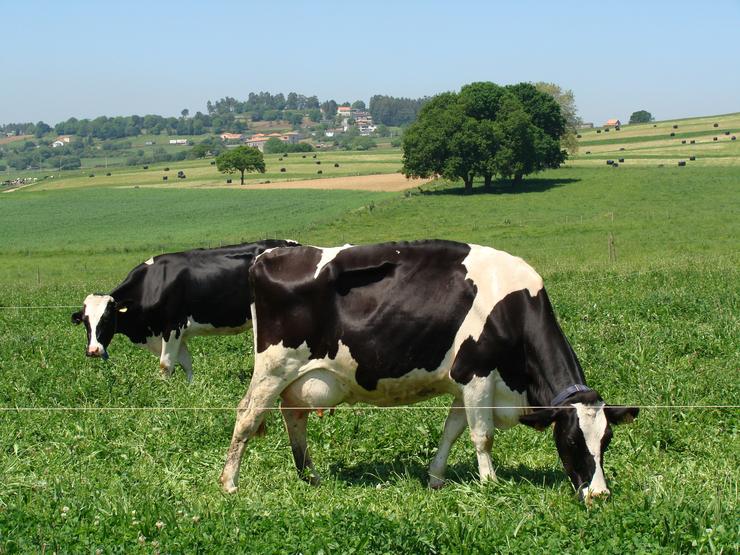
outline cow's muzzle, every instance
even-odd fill
[[[86,356],[93,358],[103,358],[101,359],[106,360],[110,357],[105,349],[97,348],[90,348],[86,350]]]

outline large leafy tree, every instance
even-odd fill
[[[654,119],[651,113],[645,110],[640,110],[633,113],[630,117],[629,122],[630,124],[639,123],[647,123],[654,120]]]
[[[556,101],[549,94],[538,91],[534,85],[527,83],[504,87],[488,82],[467,84],[459,93],[446,93],[436,96],[423,106],[416,121],[408,128],[403,139],[403,172],[409,177],[428,177],[439,175],[449,179],[463,179],[466,193],[472,192],[473,179],[478,176],[483,177],[485,185],[489,187],[495,175],[520,181],[524,175],[557,166],[565,160],[565,153],[560,147],[560,140],[566,130],[566,122]]]
[[[565,119],[566,123],[566,131],[561,140],[562,145],[569,153],[573,154],[577,153],[578,147],[577,136],[576,138],[578,128],[582,125],[583,121],[578,115],[573,91],[569,89],[565,90],[555,83],[539,82],[534,85],[539,91],[550,95],[558,103],[562,115]]]
[[[240,146],[220,154],[216,159],[216,163],[218,170],[224,173],[241,173],[241,184],[244,185],[244,176],[245,172],[255,172],[265,173],[266,169],[263,154],[256,148],[245,146]]]

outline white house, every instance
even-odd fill
[[[62,147],[71,142],[71,136],[67,135],[63,135],[58,137],[57,138],[52,144],[51,143],[52,148]]]
[[[188,144],[188,140],[186,139],[170,139],[168,144],[175,145],[186,145]]]

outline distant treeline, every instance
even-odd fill
[[[189,110],[182,110],[182,117],[165,117],[157,115],[108,117],[102,116],[92,119],[79,119],[72,117],[51,127],[43,121],[0,125],[0,133],[6,134],[42,136],[52,131],[58,134],[73,135],[103,139],[113,139],[148,134],[196,135],[227,132],[244,133],[248,128],[243,118],[236,118],[242,114],[249,114],[251,121],[286,121],[295,126],[301,125],[305,116],[315,123],[335,118],[338,106],[350,106],[359,110],[366,110],[365,103],[361,100],[339,103],[332,99],[321,103],[316,96],[307,96],[293,92],[288,94],[263,92],[252,93],[243,102],[229,96],[206,104],[207,114],[197,112],[189,118]],[[419,110],[428,98],[400,98],[384,95],[373,95],[370,100],[368,109],[375,123],[390,126],[404,126],[415,120]]]

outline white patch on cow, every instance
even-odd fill
[[[235,335],[244,332],[249,326],[249,321],[245,319],[245,323],[236,327],[217,327],[209,323],[202,323],[197,321],[191,316],[189,316],[186,325],[181,331],[182,337],[186,338],[194,336],[221,335]]]
[[[602,402],[594,405],[588,405],[581,403],[574,403],[577,413],[579,425],[585,439],[586,445],[595,462],[595,471],[588,489],[587,496],[609,493],[604,476],[601,459],[601,442],[604,436],[607,425],[607,420],[603,409],[604,405]]]
[[[514,426],[519,423],[519,417],[532,411],[526,408],[529,404],[526,392],[521,393],[510,389],[506,384],[499,372],[496,370],[492,372],[491,376],[494,381],[493,414],[495,427],[499,429],[507,429]]]
[[[149,265],[155,264],[154,263],[154,257],[151,257],[145,261],[144,264]]]
[[[469,337],[477,341],[482,333],[487,319],[495,306],[508,294],[526,288],[531,296],[536,296],[543,286],[543,281],[537,272],[522,259],[492,248],[471,244],[469,253],[462,262],[467,270],[466,279],[471,280],[477,289],[473,304],[456,335],[455,345],[459,345]]]
[[[316,279],[323,268],[325,266],[333,260],[341,251],[353,246],[349,244],[345,244],[345,245],[338,247],[325,248],[315,247],[320,249],[322,253],[321,258],[318,264],[314,274],[314,279]]]
[[[88,317],[88,321],[90,328],[90,341],[88,346],[88,350],[94,350],[102,353],[105,349],[98,341],[96,335],[96,329],[109,303],[115,300],[109,295],[101,295],[89,294],[84,301],[84,314]]]

